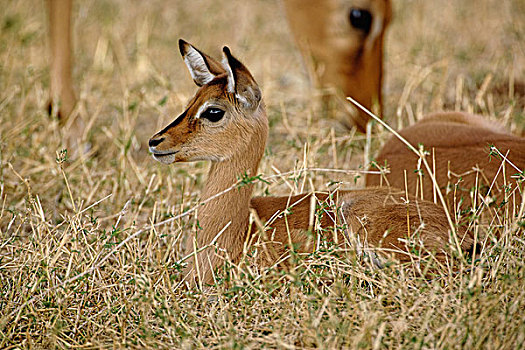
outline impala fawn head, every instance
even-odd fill
[[[268,133],[268,123],[260,89],[248,69],[232,55],[227,47],[223,48],[223,60],[222,64],[180,39],[179,44],[180,51],[194,81],[200,87],[183,113],[149,140],[149,148],[155,159],[163,163],[184,162],[203,160],[212,161],[207,180],[201,193],[203,204],[198,213],[199,227],[195,237],[195,246],[193,239],[186,239],[186,251],[189,252],[196,247],[203,247],[210,243],[214,237],[217,246],[225,249],[229,257],[235,261],[241,254],[249,215],[249,203],[253,189],[253,183],[243,186],[234,191],[227,191],[244,174],[255,174],[263,154]],[[220,257],[211,250],[205,250],[195,256],[186,269],[185,275],[189,282],[195,281],[195,272],[200,271],[199,280],[207,283],[212,280],[212,272],[226,257]],[[216,195],[222,191],[221,197]]]
[[[253,77],[246,67],[232,55],[228,47],[223,48],[223,60],[222,64],[198,50],[188,43],[181,39],[179,45],[181,54],[195,83],[200,88],[189,102],[184,112],[171,123],[149,140],[149,148],[155,159],[163,163],[184,162],[203,160],[220,161],[228,160],[240,153],[246,152],[255,138],[262,142],[263,148],[267,135],[267,120],[261,100],[261,92]]]
[[[351,96],[366,107],[380,113],[382,100],[381,93],[383,70],[383,44],[385,31],[391,19],[392,11],[390,0],[284,0],[290,25],[295,38],[304,56],[310,58],[311,67],[318,83],[324,87],[332,87],[347,96]],[[361,112],[356,112],[351,121],[360,131],[365,131],[369,117]]]

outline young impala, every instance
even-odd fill
[[[293,246],[298,253],[312,252],[311,236],[308,232],[311,224],[311,195],[320,203],[334,201],[338,210],[327,208],[320,222],[321,226],[327,228],[341,225],[345,227],[337,237],[323,237],[338,242],[344,242],[351,236],[358,235],[360,242],[379,248],[401,261],[407,261],[414,258],[407,247],[406,240],[415,239],[439,257],[444,257],[445,247],[449,241],[449,226],[443,210],[428,201],[399,202],[400,195],[381,188],[337,192],[331,195],[318,193],[279,197],[252,197],[253,185],[249,184],[226,192],[242,175],[255,176],[264,151],[268,132],[268,122],[260,88],[247,68],[232,55],[227,47],[223,48],[224,60],[221,64],[181,39],[179,45],[181,53],[194,81],[199,87],[183,113],[149,140],[149,149],[155,159],[163,163],[186,162],[205,160],[212,161],[208,176],[201,195],[202,205],[198,212],[199,229],[194,240],[187,239],[186,251],[196,254],[186,269],[186,278],[194,284],[196,276],[204,284],[213,282],[213,270],[224,262],[225,254],[236,263],[241,257],[245,242],[251,242],[253,237],[247,237],[248,233],[254,234],[258,230],[249,228],[250,207],[254,209],[263,222],[270,221],[263,239],[264,252],[259,261],[262,265],[274,263],[287,254],[287,248]],[[472,243],[472,239],[459,229],[457,245],[466,250]],[[199,250],[214,241],[217,249]]]
[[[429,152],[428,161],[434,169],[438,187],[446,197],[450,205],[461,204],[468,206],[480,204],[486,199],[486,195],[497,198],[498,202],[505,201],[521,204],[521,173],[525,168],[525,139],[509,134],[501,127],[486,120],[480,116],[457,112],[440,112],[428,116],[417,123],[400,131],[400,135],[416,147],[420,144]],[[382,183],[387,183],[392,186],[402,188],[407,184],[409,193],[427,199],[432,199],[434,188],[427,172],[422,165],[418,166],[419,158],[396,137],[392,137],[381,149],[376,161],[377,165],[381,167],[386,165],[390,171],[384,179],[377,175],[367,175],[367,186],[376,186]],[[481,191],[470,191],[477,188]]]
[[[352,96],[369,109],[376,105],[381,109],[381,98],[383,42],[384,33],[391,17],[391,5],[389,0],[283,0],[291,30],[306,60],[315,62],[315,73],[321,86],[335,87],[346,96]],[[57,111],[62,121],[66,120],[72,111],[76,103],[71,74],[72,57],[71,32],[71,16],[72,0],[47,0],[49,15],[49,28],[51,51],[50,73],[51,77],[50,92],[50,107],[58,107]],[[361,131],[365,131],[368,118],[365,114],[358,113],[349,121]]]

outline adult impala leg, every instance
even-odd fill
[[[71,69],[72,60],[71,55],[72,48],[71,41],[71,20],[72,0],[47,0],[49,15],[49,30],[51,50],[50,81],[50,100],[49,111],[53,113],[53,109],[58,108],[57,112],[62,121],[66,120],[73,110],[76,104],[76,99],[72,84]]]

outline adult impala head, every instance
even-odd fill
[[[385,31],[391,19],[392,11],[390,0],[285,0],[284,2],[292,32],[304,56],[310,59],[316,80],[322,87],[333,87],[346,96],[351,96],[370,110],[379,107],[377,112],[381,114],[381,90],[383,70],[383,40]],[[356,112],[350,122],[361,131],[366,131],[366,124],[369,119],[364,113]]]
[[[243,151],[247,151],[254,137],[264,144],[267,136],[267,124],[266,115],[262,112],[264,108],[261,101],[261,92],[253,77],[244,65],[232,56],[228,47],[223,48],[224,59],[221,64],[181,39],[179,43],[180,51],[194,81],[200,88],[189,102],[184,112],[171,123],[149,140],[149,149],[155,159],[164,163],[182,162],[203,160],[222,161],[230,159]]]

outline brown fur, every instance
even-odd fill
[[[356,234],[361,242],[367,242],[376,252],[390,256],[402,262],[418,260],[405,242],[410,241],[417,251],[424,246],[423,252],[432,251],[438,258],[445,258],[445,248],[450,241],[448,223],[443,209],[427,201],[411,201],[407,204],[402,201],[404,193],[383,188],[370,188],[361,190],[349,190],[332,193],[331,197],[325,193],[315,194],[316,202],[328,209],[322,211],[321,228],[326,229],[347,224],[348,230],[337,230],[339,236],[328,235],[322,238],[331,241],[337,240],[340,244],[352,245],[355,243],[347,240]],[[263,222],[269,222],[265,236],[275,242],[271,246],[265,241],[266,251],[263,257],[271,257],[268,263],[274,263],[287,254],[289,238],[288,231],[293,233],[292,241],[298,253],[312,252],[314,238],[308,232],[310,221],[310,198],[313,194],[302,194],[289,197],[256,197],[251,200],[251,205]],[[464,228],[459,228],[458,233],[462,249],[467,250],[471,248],[473,243],[472,237],[466,234]],[[289,207],[289,215],[280,215],[276,220],[270,220],[275,214]],[[333,209],[338,207],[339,213]]]
[[[307,62],[313,62],[314,78],[320,86],[335,88],[345,96],[351,96],[370,110],[374,110],[373,106],[376,102],[379,109],[374,111],[382,116],[382,97],[381,92],[383,72],[383,44],[385,31],[391,19],[392,13],[390,0],[354,0],[350,1],[334,0],[283,0],[291,30],[300,49]],[[372,15],[374,21],[381,21],[380,31],[375,38],[372,31],[367,35],[360,30],[352,27],[348,17],[350,9],[359,9],[368,10]],[[350,119],[350,123],[356,126],[360,131],[365,132],[369,116],[359,111]]]
[[[195,238],[195,246],[191,237],[186,247],[188,253],[208,245],[223,231],[216,241],[217,250],[213,247],[196,254],[196,258],[191,260],[185,272],[187,280],[191,283],[201,282],[205,284],[213,282],[213,270],[227,258],[238,263],[246,242],[253,242],[252,237],[247,237],[250,204],[264,222],[277,212],[282,212],[292,204],[291,214],[269,222],[271,229],[266,232],[262,244],[264,251],[260,263],[265,265],[274,263],[287,254],[290,244],[297,247],[299,252],[307,252],[313,248],[313,242],[307,231],[310,220],[310,193],[291,197],[257,197],[250,200],[254,186],[249,184],[216,196],[236,183],[239,176],[245,173],[255,175],[264,150],[268,132],[268,124],[264,104],[260,99],[260,90],[247,68],[229,54],[227,47],[224,51],[231,73],[220,73],[199,89],[181,118],[158,133],[150,141],[150,149],[157,160],[167,163],[210,159],[212,163],[201,198],[205,203],[198,212],[199,229]],[[443,210],[431,203],[423,201],[406,204],[398,202],[399,195],[392,194],[388,189],[367,189],[351,191],[340,191],[335,194],[335,206],[341,206],[338,214],[327,208],[331,215],[324,215],[320,223],[323,228],[334,227],[334,222],[347,223],[351,233],[359,235],[361,241],[374,246],[387,248],[400,261],[408,261],[407,247],[398,240],[416,231],[427,250],[436,251],[437,256],[444,256],[442,250],[448,241],[448,226]],[[195,115],[202,105],[211,100],[226,111],[222,119],[214,123],[203,120]],[[463,248],[469,248],[473,241],[460,230]],[[187,62],[190,70],[203,67],[199,60]],[[181,40],[181,52],[184,58],[191,46]],[[236,85],[233,93],[227,92],[231,76],[235,77]],[[343,243],[346,237],[325,237]],[[328,194],[318,194],[319,200],[327,200]],[[410,229],[407,225],[407,209],[410,220]],[[204,60],[211,60],[206,56],[202,56]],[[424,227],[418,228],[423,221]]]
[[[470,206],[472,202],[469,191],[476,186],[476,175],[478,175],[478,184],[488,189],[496,175],[502,163],[496,156],[489,156],[489,145],[495,145],[503,155],[508,152],[508,159],[520,169],[525,169],[525,139],[506,133],[502,127],[488,121],[480,116],[457,112],[443,112],[432,114],[415,124],[400,131],[401,135],[415,147],[422,143],[425,149],[430,152],[434,151],[435,157],[436,179],[449,204],[453,205],[455,195],[457,204],[462,197],[466,206]],[[382,166],[386,163],[391,172],[385,176],[388,183],[394,187],[403,188],[405,183],[404,172],[406,168],[408,189],[410,195],[415,195],[420,192],[419,177],[414,171],[417,167],[418,157],[394,136],[381,149],[376,159],[377,164]],[[517,182],[510,177],[518,172],[505,162],[505,177],[500,173],[496,179],[496,185],[491,194],[500,201],[505,198],[505,191],[501,189],[504,183],[511,184],[513,190]],[[425,199],[433,199],[433,188],[431,180],[427,173],[423,170],[423,195]],[[366,179],[367,186],[377,186],[382,182],[379,175],[368,175]],[[454,185],[459,179],[454,173],[460,176],[462,180],[459,184],[455,194]],[[519,191],[515,191],[518,204],[521,199]],[[426,158],[432,167],[432,154]],[[479,168],[482,173],[477,173],[473,168]],[[451,189],[447,195],[447,186]],[[447,174],[449,169],[453,174]],[[475,202],[480,203],[479,198]]]

